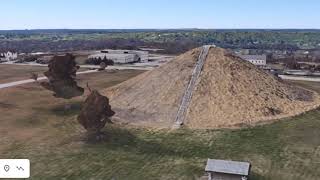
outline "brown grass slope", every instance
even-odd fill
[[[130,122],[130,124],[157,127],[170,127],[173,123],[185,88],[189,81],[195,64],[200,53],[200,48],[188,52],[176,58],[172,61],[154,70],[142,74],[125,82],[106,90],[106,94],[110,99],[110,104],[112,105],[112,109],[116,112],[113,122],[118,119],[122,122]]]
[[[185,123],[192,128],[211,128],[232,127],[246,125],[251,125],[289,116],[293,116],[312,109],[319,105],[320,100],[317,93],[286,84],[279,79],[271,75],[260,70],[250,63],[232,55],[225,50],[218,48],[212,48],[208,55],[202,72],[192,98],[188,111]]]
[[[276,78],[262,71],[251,64],[232,55],[225,50],[220,48],[211,48],[207,58],[202,72],[196,86],[186,117],[185,124],[191,128],[212,128],[231,127],[256,124],[274,119],[295,115],[314,108],[319,105],[320,100],[318,94],[299,88],[285,84]],[[176,58],[170,62],[152,71],[147,72],[140,75],[116,86],[106,90],[105,93],[110,99],[111,106],[116,113],[115,120],[132,124],[159,128],[172,126],[183,95],[200,52],[199,48],[190,51]]]

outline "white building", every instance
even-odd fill
[[[127,50],[114,50],[106,49],[108,50],[103,50],[96,54],[91,55],[87,58],[92,59],[98,59],[98,58],[102,59],[106,59],[111,60],[115,63],[123,64],[127,63],[140,62],[148,62],[149,57],[149,53],[146,51]]]
[[[238,56],[244,60],[248,61],[257,66],[265,66],[267,62],[266,61],[267,57],[266,59],[266,55],[240,55]]]
[[[16,52],[11,52],[10,51],[6,52],[0,53],[0,60],[5,61],[11,61],[17,59],[18,55]]]
[[[138,62],[139,61],[139,57],[137,55],[133,54],[113,54],[103,53],[99,53],[97,54],[91,55],[87,58],[92,59],[99,59],[103,60],[104,59],[111,60],[115,63],[118,64],[122,64]]]

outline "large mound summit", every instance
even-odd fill
[[[293,116],[317,107],[320,103],[319,95],[313,92],[286,84],[277,78],[259,69],[250,63],[235,56],[224,49],[211,47],[205,59],[201,73],[196,80],[192,95],[187,107],[183,123],[188,127],[193,128],[213,128],[236,127],[255,124],[289,116]],[[175,123],[177,114],[195,68],[202,48],[197,48],[179,56],[170,62],[154,70],[142,74],[125,82],[104,91],[110,99],[110,102],[116,113],[116,121],[129,123],[135,125],[139,125],[153,127],[171,127]]]

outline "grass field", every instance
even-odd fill
[[[31,73],[35,73],[39,75],[40,76],[38,77],[43,76],[43,72],[47,71],[48,67],[44,66],[38,66],[20,65],[16,65],[0,64],[0,84],[5,83],[14,82],[12,81],[17,81],[21,80],[30,79],[31,75]],[[80,68],[79,72],[80,71],[89,70],[86,68]]]
[[[14,65],[10,65],[0,64],[0,83],[9,83],[9,82],[21,80],[28,79],[31,77],[31,73],[34,73],[41,74],[47,70],[47,67],[35,66],[26,66]]]
[[[207,158],[229,159],[252,162],[252,171],[251,178],[255,180],[271,179],[276,180],[318,180],[320,176],[320,109],[309,112],[297,117],[287,119],[271,124],[250,128],[234,130],[197,130],[181,129],[172,131],[166,130],[153,130],[124,127],[117,125],[108,126],[104,130],[108,136],[108,141],[98,144],[89,144],[84,141],[85,132],[76,121],[76,116],[79,111],[83,98],[76,98],[70,101],[53,98],[50,92],[44,90],[35,84],[30,84],[8,89],[0,90],[0,111],[2,115],[0,122],[0,152],[1,158],[27,158],[31,160],[31,179],[114,179],[118,180],[151,179],[197,179],[205,174],[204,168]],[[80,85],[90,81],[90,86],[97,89],[105,88],[121,82],[140,73],[136,71],[117,71],[113,73],[96,73],[79,76]],[[320,83],[297,82],[305,87],[320,91]],[[71,103],[73,108],[65,113],[63,108],[65,103]]]
[[[299,81],[287,81],[290,83],[296,85],[301,86],[305,88],[311,89],[319,93],[320,93],[320,84],[319,82],[315,82]]]

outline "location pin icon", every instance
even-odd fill
[[[5,165],[4,168],[5,171],[8,172],[10,168],[10,166],[9,165]]]

